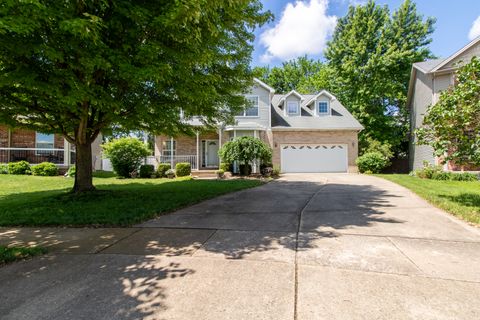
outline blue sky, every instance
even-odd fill
[[[344,16],[348,9],[349,4],[361,3],[366,1],[360,0],[262,0],[264,7],[274,13],[275,20],[256,31],[255,49],[252,64],[256,66],[268,65],[272,66],[280,64],[284,61],[306,54],[314,58],[322,58],[322,53],[326,43],[330,37],[336,22],[336,18]],[[426,17],[430,16],[436,18],[435,31],[432,37],[433,41],[430,46],[434,54],[440,57],[447,57],[467,44],[473,36],[480,36],[480,0],[416,0],[417,10]],[[393,12],[404,0],[377,0],[377,4],[386,4]]]

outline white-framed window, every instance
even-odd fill
[[[317,114],[320,116],[324,115],[328,115],[330,113],[329,106],[329,102],[327,101],[319,101],[317,105]]]
[[[299,103],[296,101],[291,101],[287,102],[287,114],[290,115],[298,115],[299,113]]]
[[[238,116],[249,117],[258,117],[259,113],[259,97],[257,96],[247,96],[246,99],[248,100],[249,106],[249,107],[244,110],[241,112],[240,112]]]
[[[45,134],[40,132],[36,132],[36,139],[35,137],[36,148],[41,149],[54,149],[54,134]]]
[[[176,141],[174,140],[166,140],[162,142],[162,155],[165,156],[175,156],[176,154]]]

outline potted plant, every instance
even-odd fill
[[[217,170],[215,172],[218,180],[219,179],[223,179],[224,177],[225,171],[222,169]]]
[[[172,169],[168,169],[170,170],[167,170],[165,174],[167,177],[167,178],[171,179],[175,178],[176,175],[174,170]]]

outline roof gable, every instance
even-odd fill
[[[301,94],[294,90],[293,90],[291,91],[284,96],[283,96],[281,100],[286,100],[286,98],[292,95],[294,95],[301,99],[303,101],[305,99]]]
[[[275,91],[276,90],[266,84],[262,81],[257,78],[254,78],[254,82],[261,86],[262,87],[268,90],[270,93],[274,93]]]
[[[450,62],[458,61],[461,56],[471,49],[473,49],[476,45],[480,44],[480,36],[473,40],[464,47],[459,50],[446,59],[430,71],[432,72],[436,72],[445,67],[450,66],[451,66]]]

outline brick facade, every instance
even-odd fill
[[[35,148],[36,138],[36,134],[33,130],[14,128],[16,129],[10,129],[10,145],[8,139],[8,134],[9,130],[7,126],[3,125],[0,125],[0,147],[23,148]],[[59,149],[64,149],[64,141],[63,136],[59,134],[55,134],[54,141],[54,148]]]

